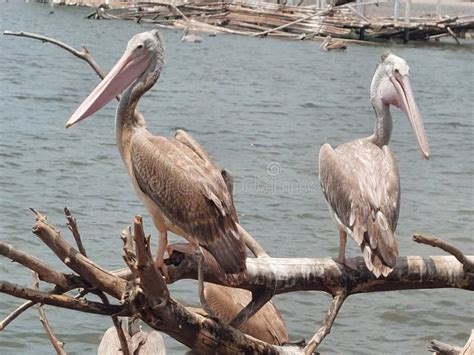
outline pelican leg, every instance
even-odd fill
[[[337,260],[339,263],[344,265],[351,269],[357,270],[357,266],[356,262],[352,259],[351,260],[347,260],[345,256],[345,252],[347,239],[347,232],[340,230],[339,233],[339,239],[340,237],[339,246],[339,254]]]
[[[345,251],[347,239],[347,234],[345,231],[341,230],[339,232],[339,239],[340,237],[339,244],[339,249],[338,262],[342,264],[345,264],[346,261],[345,256]]]
[[[155,259],[155,263],[157,267],[158,267],[165,278],[169,280],[169,277],[166,265],[164,263],[164,254],[168,244],[167,232],[166,228],[164,231],[158,231],[158,246],[157,253]]]
[[[200,246],[198,246],[195,250],[197,254],[198,258],[198,291],[200,300],[201,308],[203,308],[206,312],[206,313],[212,317],[216,317],[214,313],[212,311],[208,304],[204,294],[204,255],[202,250]]]

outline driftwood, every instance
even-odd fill
[[[130,243],[125,243],[124,252],[132,281],[128,282],[113,273],[104,269],[83,255],[66,242],[57,228],[49,224],[41,214],[37,213],[33,231],[56,255],[68,267],[76,273],[75,277],[116,299],[114,304],[91,302],[65,295],[56,295],[0,281],[0,291],[18,297],[41,303],[95,314],[137,316],[153,328],[166,333],[198,352],[207,353],[215,349],[223,353],[238,353],[244,351],[255,353],[283,353],[308,354],[313,352],[328,333],[345,299],[352,294],[396,290],[434,288],[457,288],[474,291],[474,275],[463,267],[454,256],[402,257],[397,260],[397,266],[387,278],[377,280],[367,269],[361,257],[354,258],[357,270],[348,269],[331,258],[282,259],[267,257],[247,260],[247,272],[239,275],[225,275],[208,253],[205,258],[204,279],[209,282],[256,291],[269,290],[274,294],[305,290],[317,290],[329,293],[333,298],[322,326],[304,349],[293,346],[274,346],[248,336],[220,321],[191,311],[173,299],[162,276],[153,261],[149,248],[149,239],[145,238],[141,218],[137,217],[134,223],[133,234],[135,249],[130,249]],[[167,262],[172,283],[184,278],[197,278],[197,260],[195,256],[173,253]],[[32,257],[25,257],[22,264],[38,272],[44,272],[45,265],[31,262]],[[4,256],[19,255],[19,251],[8,245],[1,249]],[[465,257],[470,262],[474,262],[474,256]],[[55,284],[53,278],[48,278],[46,282]]]
[[[331,330],[333,323],[345,300],[353,294],[414,289],[443,288],[455,288],[474,291],[474,275],[472,269],[474,256],[466,256],[453,246],[434,238],[415,236],[416,241],[442,248],[455,256],[434,256],[428,257],[412,256],[400,257],[392,273],[386,278],[376,279],[366,267],[362,257],[357,257],[350,261],[357,266],[351,270],[330,258],[270,258],[251,236],[245,235],[246,243],[259,258],[247,258],[247,272],[236,275],[229,275],[224,273],[209,254],[204,255],[204,280],[221,285],[246,289],[252,292],[252,300],[230,324],[236,326],[243,323],[275,294],[309,290],[326,292],[333,297],[322,324],[306,346],[275,346],[247,335],[221,320],[187,308],[172,298],[164,279],[155,265],[149,249],[149,239],[145,237],[141,217],[135,217],[133,229],[122,232],[124,243],[123,251],[127,269],[116,271],[105,270],[97,263],[89,259],[80,239],[79,228],[72,214],[65,209],[69,229],[75,238],[78,249],[69,244],[62,236],[58,229],[47,222],[46,218],[35,210],[36,222],[32,231],[69,269],[68,274],[57,270],[46,263],[1,241],[0,254],[36,272],[40,280],[53,286],[48,292],[26,287],[0,280],[0,291],[29,301],[17,309],[1,323],[2,329],[23,311],[37,303],[89,313],[113,316],[137,317],[154,329],[164,332],[199,353],[308,354],[313,353]],[[167,260],[170,282],[177,282],[182,279],[197,279],[197,259],[195,255],[185,255],[174,251]],[[60,45],[58,41],[33,34],[7,32],[10,34],[34,38]],[[83,298],[89,291],[98,294],[102,302],[91,302]],[[121,344],[122,349],[134,349],[123,346],[131,340],[124,334]],[[90,56],[78,56],[92,65]],[[62,48],[73,52],[77,50],[63,44]],[[116,324],[115,332],[122,332],[121,324]],[[78,294],[72,295],[70,290],[81,289]]]
[[[458,37],[474,29],[474,15],[438,18],[439,17],[421,17],[411,18],[408,22],[396,21],[392,18],[372,17],[365,16],[345,0],[331,2],[334,6],[329,6],[325,9],[320,9],[315,6],[294,6],[262,2],[248,4],[244,2],[186,3],[175,5],[163,2],[141,2],[125,8],[103,10],[99,18],[119,19],[150,23],[163,27],[181,29],[189,27],[191,30],[209,32],[222,32],[250,36],[272,36],[310,40],[319,40],[323,37],[330,35],[335,38],[343,38],[349,40],[380,41],[388,39],[403,40],[427,40],[440,37],[451,36],[460,45]],[[385,1],[362,2],[357,6],[367,6]]]
[[[430,345],[429,343],[428,349],[433,352],[434,355],[470,355],[474,354],[474,329],[473,329],[469,338],[466,343],[463,347],[451,345],[437,340],[431,340]]]

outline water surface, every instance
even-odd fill
[[[202,143],[219,164],[235,175],[236,204],[243,224],[273,257],[320,257],[337,255],[338,237],[317,180],[317,158],[319,147],[326,142],[336,145],[372,133],[374,116],[368,101],[368,87],[379,56],[388,46],[351,45],[346,53],[322,53],[315,42],[289,41],[220,35],[197,45],[179,43],[179,33],[165,29],[166,65],[158,84],[141,100],[140,107],[152,132],[171,137],[177,128],[184,128]],[[34,220],[27,207],[37,207],[67,234],[62,209],[66,205],[75,213],[89,256],[108,269],[122,268],[120,232],[138,214],[144,215],[146,228],[155,235],[147,213],[133,191],[115,146],[114,121],[115,102],[110,104],[92,118],[66,131],[62,125],[99,80],[87,65],[57,47],[27,39],[4,37],[0,39],[0,172],[0,237],[60,268],[66,270],[30,232]],[[411,242],[413,231],[435,234],[461,247],[467,254],[474,254],[473,241],[473,47],[408,45],[390,48],[409,62],[412,73],[411,83],[424,119],[433,157],[428,161],[422,160],[406,117],[396,110],[392,146],[399,162],[402,190],[402,206],[397,234],[401,255],[442,254],[437,250]],[[426,353],[426,344],[431,337],[463,345],[474,323],[472,312],[466,312],[472,304],[472,294],[458,290],[420,290],[351,296],[343,307],[332,332],[320,348],[323,353],[348,354],[388,354]],[[130,22],[89,21],[82,18],[90,10],[58,7],[52,15],[47,6],[10,2],[1,4],[0,29],[36,32],[63,40],[77,48],[85,43],[99,63],[108,70],[121,55],[129,37],[151,27]],[[111,326],[110,319],[47,307],[49,319],[70,354],[95,353],[103,331]],[[318,292],[300,292],[274,297],[283,314],[292,340],[308,339],[320,325],[330,297]],[[35,309],[22,315],[0,335],[0,349],[3,354],[33,354],[53,352],[39,323]],[[28,271],[1,258],[0,265],[1,278],[28,286],[32,281]],[[172,286],[173,297],[189,305],[197,305],[197,283],[187,280]],[[11,312],[21,301],[0,294],[0,318]],[[166,345],[170,354],[182,354],[186,348],[166,336]],[[348,254],[360,253],[350,240]]]

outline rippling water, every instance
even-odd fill
[[[163,31],[166,47],[166,65],[159,83],[139,103],[151,131],[170,137],[176,128],[184,128],[202,143],[219,164],[229,169],[235,176],[236,204],[243,224],[273,256],[316,257],[337,255],[337,231],[329,216],[318,182],[316,164],[319,147],[326,142],[336,145],[372,132],[374,115],[368,101],[368,88],[378,57],[386,47],[351,45],[346,53],[322,53],[317,43],[260,39],[221,35],[206,39],[201,45],[181,44],[177,32]],[[144,215],[147,229],[152,232],[151,221],[132,189],[115,146],[113,117],[116,104],[111,104],[90,119],[67,131],[62,127],[73,110],[98,82],[97,77],[86,65],[57,47],[27,39],[2,37],[0,41],[0,215],[0,237],[60,268],[65,269],[30,232],[34,221],[28,207],[38,208],[49,216],[50,221],[65,229],[62,207],[68,206],[77,217],[86,247],[92,259],[111,269],[122,267],[120,232],[139,213]],[[437,234],[473,254],[473,46],[440,45],[433,47],[419,45],[395,46],[391,49],[411,64],[413,89],[423,115],[432,150],[432,159],[422,161],[407,120],[400,112],[393,112],[395,120],[392,147],[399,161],[402,187],[402,208],[397,234],[401,255],[414,254],[428,255],[442,252],[411,242],[411,234],[416,231]],[[473,312],[465,312],[472,304],[472,293],[456,290],[426,290],[360,295],[351,297],[344,306],[331,333],[320,348],[325,353],[391,354],[425,353],[427,341],[433,337],[463,345],[474,322]],[[0,29],[37,32],[63,40],[76,47],[86,44],[101,65],[108,69],[118,59],[131,35],[151,27],[125,22],[84,20],[85,9],[57,8],[51,16],[47,6],[11,2],[1,4]],[[50,321],[71,354],[95,353],[102,333],[112,324],[108,318],[48,308]],[[276,303],[282,312],[293,340],[310,337],[320,323],[329,301],[327,294],[312,292],[300,292],[275,297]],[[35,311],[28,311],[0,334],[0,353],[52,353]],[[29,286],[31,277],[28,272],[2,258],[0,262],[1,278]],[[187,280],[172,286],[173,296],[187,304],[197,305],[196,284]],[[0,294],[0,317],[4,316],[21,302],[11,297]],[[166,336],[166,344],[170,354],[182,354],[185,348]],[[351,240],[348,253],[359,253]]]

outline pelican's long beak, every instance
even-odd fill
[[[416,103],[408,77],[399,75],[397,78],[394,75],[389,78],[396,89],[399,96],[399,100],[400,107],[408,117],[412,128],[416,137],[421,151],[424,158],[428,159],[430,155],[430,151],[428,142],[423,123],[422,117]]]
[[[78,122],[90,116],[104,106],[123,91],[143,73],[149,64],[149,59],[144,55],[139,57],[133,55],[133,51],[127,49],[124,54],[107,75],[82,103],[75,111],[65,125],[68,128]]]

